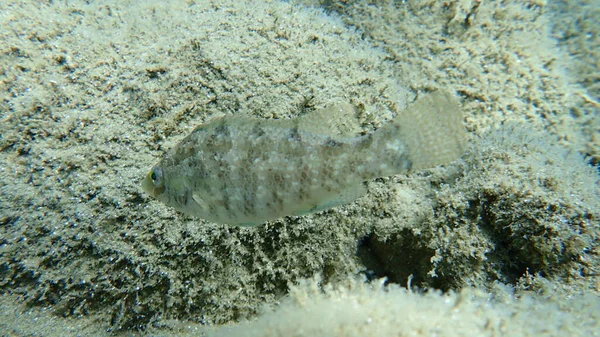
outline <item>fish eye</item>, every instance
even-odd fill
[[[162,186],[163,182],[163,173],[161,168],[159,167],[154,167],[150,173],[150,178],[155,186],[158,187]]]

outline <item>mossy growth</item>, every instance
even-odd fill
[[[577,153],[558,145],[551,136],[527,131],[518,126],[510,126],[492,132],[474,142],[469,152],[452,172],[460,172],[458,177],[448,175],[447,179],[456,179],[454,183],[435,182],[437,191],[433,196],[433,211],[427,220],[410,229],[367,238],[359,250],[367,245],[378,261],[389,261],[384,268],[363,259],[368,268],[372,268],[378,276],[387,276],[393,282],[404,283],[411,272],[413,285],[449,290],[468,286],[489,287],[496,281],[516,285],[531,284],[532,276],[561,281],[573,290],[589,289],[597,291],[598,275],[594,266],[598,265],[600,236],[598,224],[600,220],[597,172]]]

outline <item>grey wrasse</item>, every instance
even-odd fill
[[[336,121],[335,112],[348,113],[354,108],[348,104],[330,108],[314,114],[292,119],[262,119],[246,116],[228,115],[199,126],[167,153],[150,171],[142,182],[143,190],[153,197],[185,214],[202,218],[215,223],[249,226],[291,215],[299,215],[319,211],[353,201],[364,193],[364,181],[445,164],[458,158],[464,153],[466,134],[459,105],[456,99],[448,93],[437,91],[424,96],[373,133],[360,136],[354,135],[348,136],[322,121],[327,120]]]

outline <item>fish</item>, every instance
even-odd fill
[[[317,212],[352,202],[366,193],[365,182],[378,177],[386,177],[434,167],[452,162],[462,156],[466,145],[466,132],[459,103],[455,97],[444,91],[436,91],[425,95],[375,131],[362,135],[342,129],[344,117],[356,117],[356,110],[350,103],[333,106],[304,116],[287,119],[264,119],[243,115],[227,115],[198,126],[187,136],[165,154],[151,169],[142,181],[142,189],[152,197],[184,214],[220,224],[244,226],[254,226],[285,217]]]

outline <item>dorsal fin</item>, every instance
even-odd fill
[[[349,103],[342,103],[314,111],[306,115],[298,117],[298,127],[304,130],[312,133],[328,135],[335,139],[349,138],[358,136],[361,130],[356,114],[356,108]]]
[[[306,132],[327,136],[337,140],[341,140],[345,138],[351,138],[359,136],[362,131],[358,120],[356,116],[356,108],[349,103],[341,103],[317,110],[308,114],[293,118],[287,119],[267,119],[270,125],[282,128],[292,128],[296,127]],[[245,115],[226,115],[213,118],[196,128],[197,129],[205,128],[209,126],[213,126],[221,120],[225,120],[228,125],[233,126],[246,124],[250,121],[261,120],[261,118]]]

